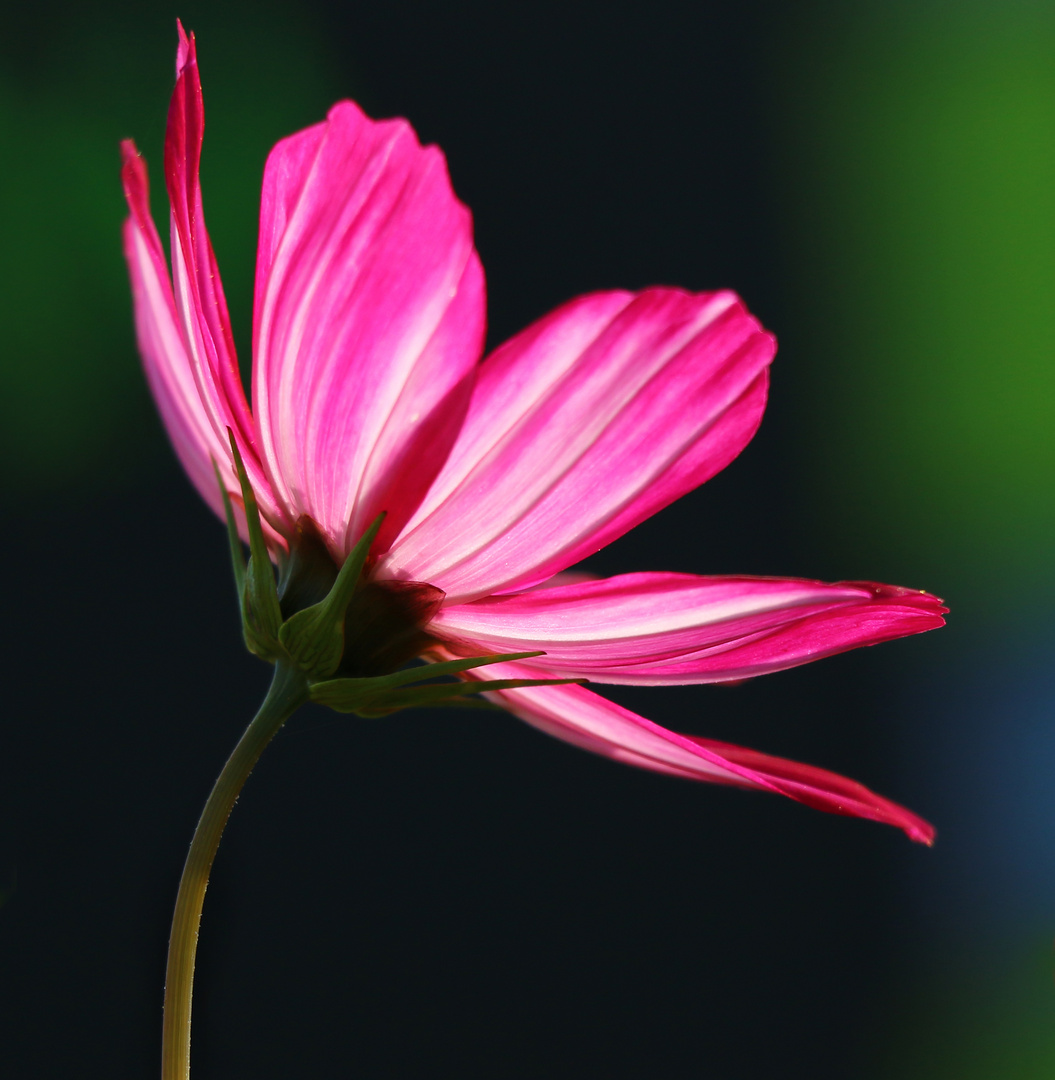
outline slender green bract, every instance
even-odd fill
[[[279,640],[297,665],[311,677],[325,677],[332,675],[339,665],[345,648],[344,625],[346,611],[359,582],[371,546],[384,520],[384,514],[380,514],[348,555],[329,594],[320,602],[295,613],[282,625],[278,633]]]
[[[246,565],[233,508],[229,495],[224,484],[218,467],[214,460],[213,465],[223,502],[228,535],[230,553],[240,612],[245,589]]]
[[[243,626],[247,647],[255,654],[270,662],[278,660],[282,653],[278,638],[282,617],[271,559],[265,541],[257,502],[232,431],[228,429],[233,458],[242,493],[250,551],[250,558],[243,575],[241,586]],[[233,525],[233,514],[227,513],[229,536]],[[224,494],[225,510],[230,505],[226,490],[222,489]],[[236,561],[236,579],[238,574]]]
[[[337,679],[313,682],[310,688],[311,700],[340,712],[371,716],[385,715],[406,708],[453,704],[475,704],[468,695],[526,686],[548,685],[584,681],[569,679],[530,680],[521,679],[491,680],[485,682],[469,682],[465,681],[438,683],[425,681],[442,676],[452,676],[477,668],[544,655],[537,651],[520,653],[487,655],[428,664],[401,670],[388,675],[369,678]]]

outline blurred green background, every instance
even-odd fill
[[[1052,941],[1055,779],[1050,770],[1052,602],[1055,505],[1055,8],[1048,4],[894,4],[831,12],[802,20],[785,71],[786,91],[775,104],[786,187],[786,279],[795,293],[804,339],[822,360],[800,398],[807,481],[802,494],[825,524],[822,537],[839,551],[880,557],[892,577],[932,582],[950,601],[954,629],[938,684],[919,711],[920,723],[946,724],[945,746],[930,759],[936,776],[961,787],[950,798],[970,806],[977,831],[959,855],[965,862],[934,914],[930,937],[901,975],[915,995],[881,1060],[880,1074],[889,1077],[1039,1078],[1055,1071]],[[985,891],[1021,893],[1013,903],[966,918],[949,917],[957,900],[970,908]],[[1005,856],[1024,832],[1030,839],[1016,854],[1031,872],[1009,872]],[[980,672],[1000,689],[992,701],[974,697]],[[1026,712],[1028,737],[1016,736],[1015,716]]]
[[[821,407],[803,421],[815,433],[810,472],[844,508],[831,539],[839,548],[870,546],[959,595],[960,602],[1021,605],[1051,590],[1055,463],[1055,303],[1055,11],[1050,4],[893,4],[800,23],[797,49],[789,50],[777,112],[785,188],[786,272],[813,348],[828,360],[811,391]]]
[[[1045,3],[712,3],[692,11],[660,2],[647,13],[604,6],[537,7],[299,4],[188,4],[177,13],[198,32],[208,120],[203,176],[207,213],[244,362],[248,357],[257,196],[263,159],[274,140],[320,118],[335,98],[353,93],[378,113],[402,112],[447,150],[457,188],[473,206],[494,300],[493,335],[501,339],[571,291],[665,279],[692,287],[736,286],[782,342],[769,421],[741,474],[715,495],[731,538],[710,569],[875,578],[933,589],[951,602],[952,625],[919,653],[899,646],[882,668],[887,710],[906,718],[883,745],[887,770],[940,827],[935,852],[882,863],[886,877],[868,912],[882,911],[885,968],[868,973],[870,1010],[854,1027],[860,1062],[846,1071],[784,1060],[785,1076],[1039,1080],[1055,1074],[1055,684],[1050,671],[1055,621],[1055,4]],[[118,138],[134,136],[152,168],[154,213],[164,223],[161,147],[174,47],[173,10],[110,3],[102,10],[49,2],[18,8],[0,43],[0,400],[0,490],[12,530],[47,504],[121,506],[174,475],[138,368],[119,242]],[[831,985],[800,1006],[823,1011],[840,990]],[[650,561],[658,567],[673,567],[657,532]],[[741,1039],[768,1018],[743,1016]],[[747,503],[778,507],[776,524]],[[616,115],[641,125],[629,140]]]
[[[0,311],[5,343],[0,379],[0,427],[7,481],[13,489],[60,488],[71,483],[140,483],[151,467],[138,450],[154,427],[142,381],[129,352],[127,280],[121,260],[115,260],[114,236],[123,216],[123,199],[114,184],[114,132],[134,138],[152,167],[153,201],[164,238],[167,234],[161,155],[172,69],[157,62],[171,52],[175,16],[147,15],[141,4],[94,9],[73,5],[22,6],[5,36],[0,83],[0,136],[4,165],[0,178],[2,197],[10,210],[0,223],[0,248],[6,256]],[[249,338],[259,178],[267,148],[281,136],[318,119],[337,94],[321,27],[294,4],[209,6],[204,54],[224,58],[209,95],[210,149],[203,174],[210,191],[210,229],[222,259],[233,320],[241,341]],[[183,15],[193,25],[194,4]]]
[[[953,624],[916,714],[933,732],[911,746],[949,793],[938,841],[959,846],[949,878],[931,894],[926,933],[892,978],[889,1039],[877,1053],[877,1075],[893,1078],[1039,1078],[1055,1073],[1055,1004],[1052,949],[1055,908],[1055,777],[1051,770],[1055,694],[1052,680],[1055,495],[1055,6],[1044,3],[896,3],[815,7],[793,16],[792,47],[779,49],[772,109],[783,262],[798,347],[814,357],[798,387],[801,500],[815,523],[816,542],[830,545],[849,574],[851,560],[879,560],[887,577],[929,585],[948,598]]]

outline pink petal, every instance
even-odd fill
[[[378,571],[382,575],[428,581],[443,589],[453,603],[536,584],[595,551],[721,470],[746,445],[760,422],[774,343],[731,292],[697,295],[657,288],[635,295],[623,292],[595,294],[570,302],[506,343],[483,363],[463,429],[442,472]]]
[[[215,434],[203,409],[179,330],[171,286],[160,240],[150,213],[146,166],[131,140],[121,144],[123,158],[122,179],[130,214],[123,227],[124,250],[131,280],[137,340],[147,379],[167,432],[183,466],[204,499],[217,512],[222,514],[222,503],[211,460],[226,462],[227,454]]]
[[[218,435],[204,407],[181,332],[162,246],[149,209],[149,195],[146,165],[131,141],[122,142],[122,180],[130,214],[123,227],[124,249],[131,279],[137,340],[148,382],[164,425],[184,469],[204,500],[222,519],[224,511],[213,462],[217,464],[229,494],[239,506],[239,485],[230,460],[229,443]],[[277,547],[281,542],[269,528],[268,537]],[[244,518],[239,513],[244,538]]]
[[[205,225],[199,179],[199,167],[204,124],[202,96],[193,37],[188,37],[179,25],[180,41],[177,56],[177,80],[169,108],[165,150],[165,171],[171,207],[173,275],[176,309],[186,352],[204,412],[213,431],[216,444],[223,447],[221,463],[229,459],[228,429],[233,431],[263,514],[281,532],[288,532],[293,521],[275,499],[256,450],[253,423],[240,378],[224,295],[216,262]]]
[[[736,680],[787,668],[860,646],[869,645],[942,626],[945,609],[937,598],[923,592],[864,582],[825,583],[811,580],[746,577],[706,577],[669,573],[638,573],[485,599],[441,610],[429,628],[449,641],[463,641],[468,654],[544,650],[546,655],[525,663],[560,676],[585,676],[597,682],[635,684],[694,683]]]
[[[471,214],[453,195],[444,157],[437,147],[422,147],[405,120],[371,121],[350,101],[333,107],[326,121],[278,143],[265,167],[256,286],[254,403],[267,470],[291,515],[309,514],[321,528],[335,555],[342,557],[381,510],[388,515],[377,546],[381,551],[413,512],[442,465],[462,423],[482,347],[485,320],[483,272],[473,246]]]
[[[906,809],[879,796],[855,782],[828,771],[713,740],[673,733],[579,686],[551,686],[495,692],[486,696],[541,731],[618,761],[666,774],[780,793],[820,810],[896,825],[915,841],[930,844],[934,839],[934,827]],[[522,664],[502,664],[478,670],[489,678],[530,678],[534,670]]]

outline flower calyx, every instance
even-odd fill
[[[310,699],[340,712],[369,717],[383,716],[410,707],[461,706],[491,708],[489,703],[474,696],[484,692],[528,686],[584,681],[567,679],[541,680],[514,679],[481,681],[427,682],[439,677],[456,675],[466,671],[494,664],[535,657],[543,654],[536,651],[510,654],[498,654],[431,663],[403,669],[385,676],[335,679],[316,682],[310,686]]]
[[[319,602],[294,612],[280,627],[278,633],[279,641],[296,665],[310,677],[327,678],[337,671],[345,651],[345,615],[360,581],[370,548],[384,519],[383,512],[364,534],[347,557],[327,595]]]
[[[379,514],[337,571],[312,523],[301,521],[280,583],[276,577],[265,539],[258,504],[232,433],[232,455],[242,494],[250,552],[246,563],[231,498],[217,471],[224,505],[231,556],[247,648],[262,659],[300,671],[310,700],[345,713],[374,718],[412,707],[452,706],[496,708],[476,695],[490,691],[578,682],[584,679],[451,679],[472,669],[544,655],[538,651],[478,656],[403,666],[438,643],[423,627],[442,602],[442,591],[418,582],[373,582],[363,579],[369,552],[386,515]]]
[[[223,498],[233,569],[239,596],[245,643],[250,652],[271,663],[284,658],[286,654],[279,640],[279,633],[283,620],[271,559],[264,537],[258,505],[233,433],[228,429],[234,464],[240,484],[250,551],[249,561],[245,562],[231,500],[221,480],[220,485]]]
[[[308,587],[308,593],[324,590],[324,595],[316,602],[305,603],[303,595],[294,600],[296,609],[284,612],[271,558],[265,542],[258,504],[233,435],[229,432],[233,459],[242,494],[250,552],[248,564],[244,560],[237,524],[229,495],[221,482],[235,582],[239,593],[244,637],[248,650],[270,663],[284,662],[303,672],[309,681],[328,678],[338,670],[345,650],[345,614],[361,580],[369,550],[385,517],[382,513],[362,536],[333,579],[331,562],[325,556],[298,560],[296,551],[291,551],[289,570],[299,562],[294,591],[304,593],[305,568],[317,578]],[[316,535],[306,535],[306,547],[319,547]]]

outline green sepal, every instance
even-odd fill
[[[329,680],[315,683],[310,688],[311,700],[340,712],[352,712],[371,716],[382,715],[405,708],[446,704],[477,703],[470,695],[497,690],[585,681],[580,679],[519,679],[483,681],[472,683],[464,681],[439,683],[426,681],[435,678],[454,675],[471,669],[535,657],[544,654],[538,651],[508,654],[498,654],[426,664],[402,670],[386,676]]]
[[[311,687],[311,699],[340,711],[353,711],[352,707],[342,708],[342,703],[366,700],[400,689],[409,685],[456,674],[475,668],[536,657],[545,654],[540,651],[506,654],[494,654],[426,664],[408,668],[384,676],[357,678],[346,678],[315,682]]]
[[[376,699],[369,700],[350,710],[363,717],[378,717],[409,708],[432,707],[439,705],[462,705],[476,700],[472,695],[495,691],[531,687],[583,683],[584,679],[509,679],[471,682],[462,681],[450,683],[428,684],[388,693]]]
[[[242,600],[243,628],[246,644],[250,651],[272,663],[284,654],[279,638],[282,619],[273,566],[264,538],[258,505],[233,434],[229,427],[228,431],[235,468],[241,488],[249,538],[250,556],[243,581]]]
[[[315,679],[325,679],[336,671],[343,656],[345,644],[344,625],[346,611],[358,584],[372,544],[386,516],[382,513],[374,521],[348,555],[329,593],[322,601],[294,613],[279,629],[278,636],[282,645],[299,668]]]
[[[232,568],[235,580],[239,609],[240,613],[245,588],[246,570],[246,562],[231,501],[217,464],[213,460],[213,465],[223,502],[227,529]]]

